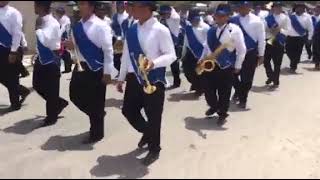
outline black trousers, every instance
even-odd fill
[[[20,100],[19,85],[19,67],[18,63],[13,64],[9,64],[8,58],[10,53],[10,49],[2,46],[0,46],[0,83],[6,87],[8,89],[10,101],[12,107],[19,107],[21,106],[19,100]]]
[[[149,150],[153,152],[157,152],[161,151],[160,143],[161,133],[161,126],[163,109],[165,94],[165,89],[164,84],[160,83],[156,83],[157,91],[153,94],[149,95],[143,92],[143,88],[139,83],[135,75],[133,74],[128,74],[123,106],[122,111],[123,114],[129,122],[138,132],[143,133],[147,140],[149,144]],[[146,115],[147,120],[142,116],[141,111],[143,108]]]
[[[72,66],[73,62],[72,61],[70,52],[66,50],[64,50],[63,55],[62,53],[61,57],[64,62],[65,70],[67,72],[71,72],[72,70]]]
[[[309,60],[311,58],[313,54],[312,49],[312,44],[305,43],[305,46],[308,56]],[[308,40],[308,34],[303,38],[305,38],[305,42]]]
[[[18,49],[18,58],[17,56],[18,60],[17,58],[18,67],[20,74],[24,74],[28,73],[28,71],[25,66],[24,67],[22,60],[23,62],[23,56],[24,54],[23,49],[24,48],[20,47]]]
[[[121,60],[122,54],[114,54],[114,66],[119,72],[120,70],[121,64]]]
[[[192,87],[192,89],[198,91],[198,92],[202,92],[200,77],[200,76],[197,75],[195,70],[197,65],[198,60],[188,48],[185,57],[184,55],[183,62],[183,69],[186,79],[191,83]]]
[[[313,47],[312,45],[313,51],[313,59],[316,64],[316,65],[320,65],[320,29],[318,28],[316,28],[314,32],[313,41]]]
[[[60,69],[60,65],[53,63],[46,65],[39,64],[41,63],[37,59],[34,67],[33,78],[33,87],[38,94],[46,101],[46,107],[47,121],[53,122],[57,121],[58,116],[58,112],[62,104],[65,100],[63,99],[59,96],[60,90],[60,76],[61,78]]]
[[[268,79],[272,80],[276,85],[279,85],[280,79],[280,75],[281,67],[283,59],[284,51],[284,46],[281,45],[277,42],[276,41],[273,45],[267,44],[266,47],[264,63],[264,65]],[[271,61],[273,62],[274,68],[272,68]]]
[[[84,63],[80,63],[85,71],[83,72],[78,72],[76,68],[74,69],[71,80],[70,85],[70,99],[79,110],[83,112],[90,117],[90,138],[100,138],[104,137],[104,118],[106,114],[105,109],[104,111],[105,107],[106,85],[102,84],[103,70],[100,70],[96,72],[90,70],[88,66]]]
[[[238,96],[241,103],[246,103],[248,98],[249,91],[251,90],[253,83],[255,73],[258,62],[258,55],[257,50],[252,50],[247,52],[245,59],[243,63],[242,68],[240,74],[238,74],[234,75],[234,80],[233,85],[235,89],[235,95]]]
[[[180,73],[180,64],[179,60],[181,56],[181,54],[182,48],[180,47],[175,47],[176,52],[177,56],[177,60],[172,63],[171,65],[171,69],[174,81],[173,85],[174,84],[175,85],[179,85],[181,84]]]
[[[214,109],[218,113],[220,117],[227,117],[229,108],[231,92],[233,83],[233,68],[221,69],[217,66],[216,67],[212,72],[206,72],[201,76],[201,80],[205,95],[206,100],[210,108]]]
[[[288,36],[287,38],[286,47],[286,52],[289,58],[291,63],[290,62],[290,67],[292,70],[296,70],[298,65],[300,62],[303,49],[303,47],[305,43],[305,38],[303,37],[292,37]]]

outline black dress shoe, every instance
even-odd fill
[[[226,116],[220,116],[217,122],[218,127],[219,126],[222,126],[227,122],[226,118],[228,117]]]
[[[58,110],[57,111],[58,116],[60,114],[61,114],[62,111],[69,105],[68,101],[67,101],[63,99],[64,100],[61,100],[60,106]]]
[[[24,71],[22,71],[21,74],[20,78],[24,78],[29,76],[31,74],[26,70]]]
[[[212,108],[211,108],[207,110],[205,114],[207,116],[211,116],[215,114],[216,112],[217,111]]]
[[[238,95],[234,94],[232,97],[232,102],[236,103],[240,100],[239,99]]]
[[[147,139],[145,135],[143,135],[143,136],[139,142],[138,144],[138,148],[142,149],[143,148],[147,145],[148,145]]]
[[[160,153],[161,152],[152,152],[150,151],[146,157],[142,160],[142,164],[146,166],[150,166],[152,164],[157,160],[159,159]]]
[[[44,123],[40,126],[42,127],[46,127],[54,125],[57,123],[57,120],[50,120],[46,118],[44,121]]]
[[[93,144],[98,142],[102,140],[104,138],[102,137],[90,137],[86,139],[81,143],[86,144]]]
[[[242,109],[246,109],[246,105],[247,107],[246,103],[240,102],[238,105],[239,108]]]
[[[318,71],[320,70],[320,64],[316,64],[315,66],[315,70]]]
[[[27,90],[21,94],[20,104],[24,103],[24,102],[26,99],[29,94],[30,96],[31,91],[29,90]]]
[[[66,70],[68,71],[63,71],[62,74],[66,74],[71,72],[71,70]]]
[[[6,110],[7,113],[17,111],[21,109],[21,105],[13,105],[11,106],[7,109]]]
[[[268,79],[265,84],[268,85],[270,85],[273,81],[270,79]]]

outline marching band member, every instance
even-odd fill
[[[0,59],[1,57],[0,64],[0,83],[8,89],[11,106],[7,110],[7,112],[16,111],[21,108],[21,104],[28,94],[23,94],[20,88],[19,82],[19,78],[20,70],[19,65],[22,62],[18,62],[18,55],[19,57],[18,49],[20,45],[22,38],[22,17],[19,11],[9,5],[9,1],[0,1]]]
[[[212,27],[208,32],[207,42],[201,59],[198,64],[204,63],[203,57],[204,58],[211,53],[216,51],[220,46],[226,43],[231,44],[218,55],[215,68],[210,72],[204,72],[202,76],[202,84],[204,88],[206,100],[210,108],[206,113],[207,116],[211,116],[217,112],[219,116],[218,125],[223,125],[226,121],[227,116],[228,118],[228,112],[233,81],[233,74],[240,72],[246,53],[246,48],[243,34],[240,28],[236,25],[232,23],[228,23],[230,17],[232,13],[230,5],[226,4],[220,4],[217,8],[215,14],[215,20],[217,24],[217,27]]]
[[[76,55],[77,61],[77,65],[73,72],[70,84],[70,99],[76,106],[90,118],[90,137],[83,142],[84,144],[99,142],[104,136],[104,118],[106,114],[104,110],[105,105],[106,85],[111,84],[111,79],[115,77],[116,71],[113,65],[113,58],[112,37],[111,28],[105,24],[105,22],[98,18],[94,13],[96,2],[94,1],[79,1],[79,8],[81,17],[82,17],[80,21],[74,25],[73,32],[74,42],[70,40],[66,41],[65,44],[68,49],[73,49]]]
[[[111,3],[111,1],[96,1],[95,14],[98,17],[102,20],[109,26],[111,27],[112,22],[110,18],[106,15],[108,15],[108,9],[110,9]]]
[[[308,56],[308,60],[311,60],[312,58],[313,53],[312,50],[312,41],[310,41],[310,43],[305,43],[305,48],[307,52]],[[305,10],[304,15],[305,15],[309,18],[307,19],[311,19],[312,21],[313,26],[312,26],[314,29],[314,25],[312,17],[313,17],[313,12],[310,10],[312,9],[306,8],[306,12]],[[309,41],[308,40],[308,33],[310,32],[307,32],[304,37],[305,38],[305,42]]]
[[[127,3],[126,10],[127,14],[128,12],[128,18],[123,21],[121,25],[123,37],[125,41],[126,33],[131,26],[136,22],[134,17],[133,14],[133,3],[132,1],[128,1]]]
[[[67,40],[67,34],[68,28],[71,28],[71,22],[70,18],[66,15],[65,9],[63,7],[59,7],[56,9],[56,13],[57,19],[60,25],[62,36],[62,40],[63,42],[66,38]],[[62,48],[62,52],[61,57],[64,62],[65,67],[65,71],[61,73],[70,73],[71,71],[72,65],[72,61],[71,57],[70,52]]]
[[[286,45],[286,52],[291,62],[290,65],[290,72],[292,73],[296,73],[297,68],[299,63],[300,63],[301,56],[303,49],[303,47],[305,43],[310,44],[313,36],[313,30],[312,19],[304,13],[305,11],[305,4],[303,3],[297,3],[294,7],[294,13],[289,16],[290,21],[288,31],[288,35]],[[306,43],[304,38],[307,33],[308,31],[308,39]]]
[[[168,5],[162,5],[164,6],[160,6],[160,12],[161,18],[160,22],[166,26],[169,30],[171,34],[176,51],[176,54],[180,54],[178,47],[180,30],[180,15],[176,12],[174,8]],[[180,75],[180,64],[178,60],[177,60],[171,64],[171,69],[174,80],[174,82],[172,88],[175,88],[180,87],[181,82]]]
[[[269,15],[269,12],[266,10],[264,10],[262,9],[262,5],[258,4],[260,5],[257,5],[255,6],[253,14],[254,14],[259,17],[263,20]]]
[[[128,31],[124,47],[124,53],[122,59],[121,71],[119,77],[117,88],[119,92],[123,92],[123,83],[126,79],[126,87],[122,112],[132,126],[143,135],[138,145],[141,148],[148,144],[149,153],[143,160],[143,165],[149,165],[158,159],[161,150],[160,143],[162,115],[163,111],[165,95],[165,79],[166,67],[176,60],[176,56],[172,38],[169,30],[154,17],[152,15],[154,10],[156,12],[156,5],[155,1],[134,1],[133,10],[135,16],[139,22],[134,24]],[[142,75],[140,67],[142,66],[143,70],[148,72],[147,79]],[[146,57],[145,62],[139,62],[140,54]],[[142,108],[146,114],[147,122],[140,112]],[[153,91],[144,90],[144,86],[153,87]],[[149,81],[151,85],[147,86]]]
[[[39,56],[35,63],[33,77],[33,86],[36,91],[46,102],[46,111],[47,117],[45,118],[43,126],[47,126],[55,124],[58,120],[58,116],[68,104],[68,102],[59,96],[60,86],[60,58],[58,55],[58,50],[60,49],[61,37],[60,24],[53,16],[50,12],[51,5],[51,1],[35,1],[35,12],[38,16],[36,23],[37,49]]]
[[[248,1],[240,1],[239,6],[239,15],[232,18],[231,22],[237,24],[241,29],[244,35],[247,51],[245,59],[240,73],[235,76],[234,86],[235,90],[235,94],[233,98],[234,101],[240,100],[239,108],[246,109],[248,95],[253,83],[255,71],[258,65],[260,65],[263,63],[266,43],[265,38],[265,31],[264,24],[261,19],[250,12],[252,10],[250,9],[251,3]]]
[[[191,86],[190,90],[194,90],[196,91],[195,95],[200,97],[203,92],[201,87],[200,80],[199,76],[196,74],[195,70],[197,63],[198,60],[200,59],[203,52],[205,42],[207,38],[207,33],[210,28],[209,24],[204,23],[200,15],[200,11],[197,9],[191,9],[189,13],[188,19],[189,21],[185,29],[185,33],[184,44],[182,55],[183,59],[183,67],[184,73],[187,79],[191,84]]]
[[[111,26],[114,34],[113,43],[114,44],[118,42],[116,41],[123,41],[123,33],[121,25],[122,24],[124,20],[128,18],[128,15],[126,11],[125,10],[125,5],[126,5],[125,1],[116,1],[117,12],[112,18],[112,24]],[[119,70],[120,70],[121,60],[122,53],[118,52],[115,52],[114,57],[114,64],[116,69]]]
[[[264,67],[265,65],[266,74],[268,78],[266,82],[266,85],[273,83],[273,87],[276,88],[279,86],[280,80],[279,80],[281,68],[282,61],[283,59],[286,36],[288,29],[289,18],[282,12],[282,3],[279,1],[273,3],[271,13],[265,18],[264,22],[265,22],[267,42],[265,56]],[[271,59],[273,62],[274,68],[271,67]]]

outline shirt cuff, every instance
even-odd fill
[[[11,47],[11,52],[17,52],[18,47]]]
[[[111,79],[115,79],[118,74],[118,72],[115,68],[113,64],[113,63],[105,65],[104,66],[104,74],[106,75],[110,75],[111,77]]]

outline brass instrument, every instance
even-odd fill
[[[124,44],[123,40],[119,39],[117,39],[113,46],[114,52],[116,54],[122,54],[124,46]]]
[[[69,41],[71,38],[71,40],[74,45],[74,51],[73,49],[72,54],[75,60],[74,60],[77,67],[77,71],[79,72],[83,72],[84,70],[80,62],[80,60],[78,52],[78,48],[75,42],[74,36],[73,35],[72,30],[69,24],[66,28],[68,33],[68,37]]]
[[[148,73],[145,69],[144,64],[145,64],[147,60],[145,56],[141,54],[140,53],[138,62],[139,64],[139,69],[143,78],[146,83],[144,87],[144,91],[145,93],[150,95],[154,93],[157,89],[157,87],[153,85],[152,86],[148,78]]]
[[[224,50],[229,47],[231,43],[229,42],[228,42],[221,45],[213,52],[207,56],[203,59],[200,61],[202,61],[201,63],[197,65],[196,70],[197,75],[201,75],[205,72],[211,72],[215,69],[216,65],[217,59],[219,56],[223,51]]]

